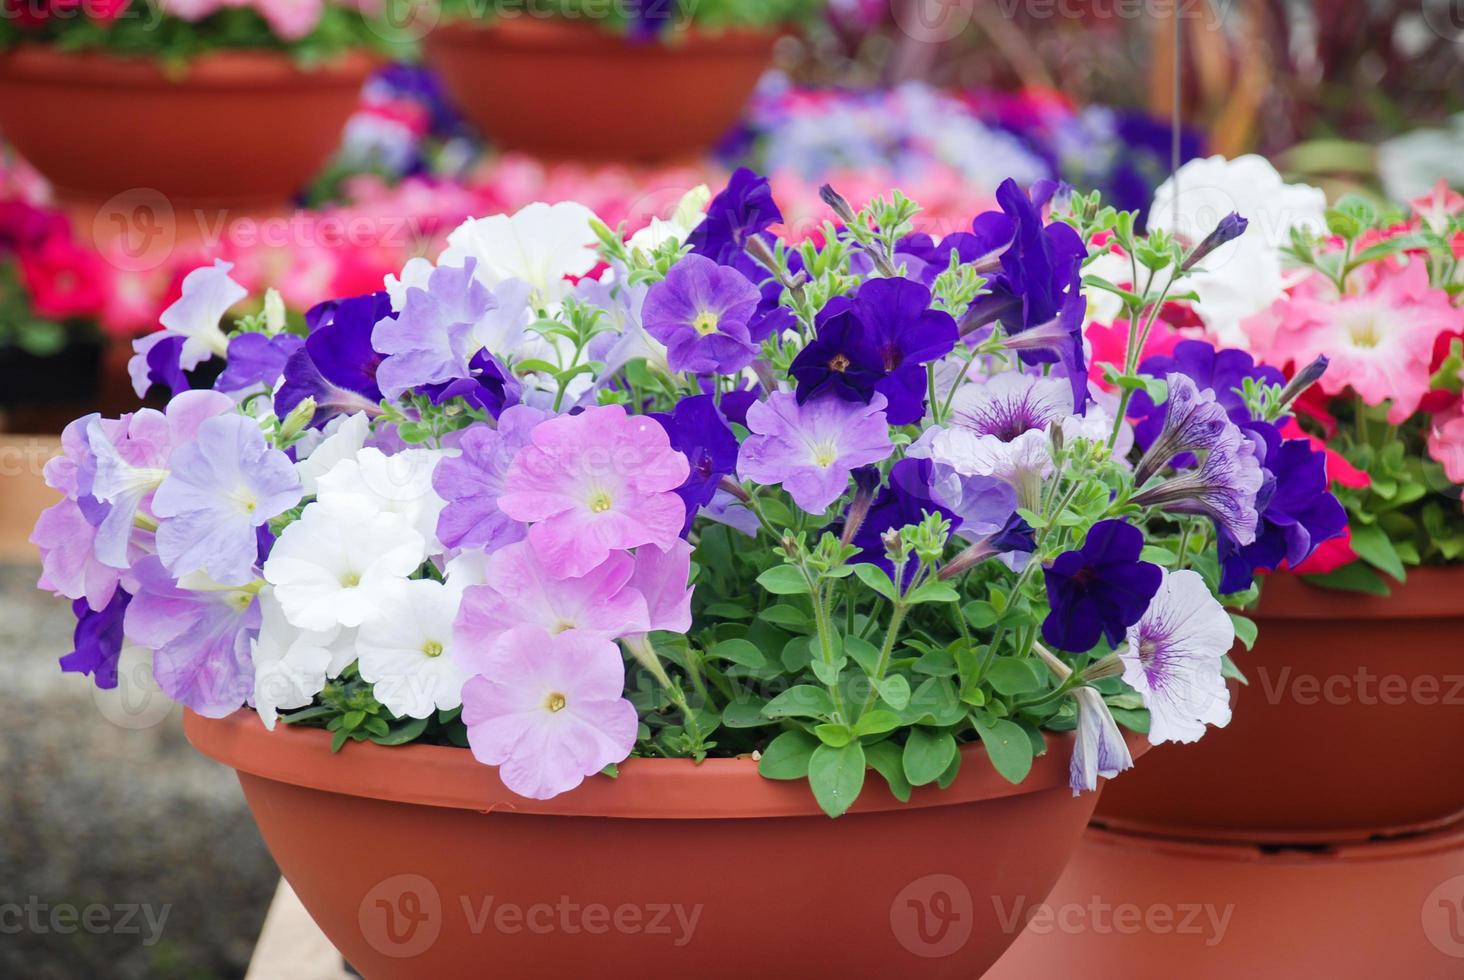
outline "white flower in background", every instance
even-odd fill
[[[712,196],[708,185],[702,184],[683,195],[670,218],[665,220],[653,216],[648,226],[637,231],[628,238],[627,245],[632,249],[640,248],[649,254],[670,240],[682,244],[691,232],[705,219],[705,212]]]
[[[1193,742],[1203,736],[1206,724],[1224,727],[1230,719],[1229,693],[1222,674],[1222,658],[1234,646],[1234,624],[1196,571],[1165,572],[1158,590],[1141,619],[1127,630],[1127,646],[1117,651],[1124,664],[1123,680],[1140,694],[1151,715],[1149,739],[1155,745],[1168,741]]]
[[[1087,302],[1085,313],[1085,325],[1095,323],[1109,326],[1122,316],[1124,310],[1123,299],[1109,290],[1086,285],[1082,290]],[[1130,282],[1133,277],[1133,266],[1130,258],[1110,248],[1098,254],[1081,268],[1085,276],[1096,276],[1116,285]]]
[[[336,626],[357,627],[380,606],[387,593],[420,566],[426,557],[426,540],[399,514],[381,511],[361,499],[349,495],[330,502],[317,502],[305,508],[300,519],[285,528],[262,569],[290,623],[298,628],[324,631]]]
[[[400,515],[428,544],[432,551],[441,551],[436,535],[438,518],[446,502],[432,487],[432,475],[439,460],[455,451],[419,448],[409,449],[389,456],[372,446],[360,450],[353,458],[342,459],[316,481],[319,502],[328,503],[345,498],[352,498],[366,505],[374,512]]]
[[[460,590],[430,579],[399,582],[384,595],[376,608],[362,625],[357,638],[358,668],[363,679],[373,684],[375,698],[398,716],[426,718],[439,709],[451,709],[461,704],[462,688],[468,677],[452,656],[453,630],[461,599]]]
[[[1091,687],[1081,686],[1071,692],[1077,705],[1076,739],[1070,765],[1070,785],[1075,797],[1083,791],[1096,791],[1098,777],[1109,779],[1134,766],[1133,758],[1125,740],[1100,692]]]
[[[477,260],[473,273],[491,289],[507,279],[519,279],[531,285],[537,300],[545,305],[559,302],[572,288],[565,276],[585,276],[599,261],[596,249],[598,242],[590,223],[597,218],[591,210],[576,202],[563,202],[552,205],[534,201],[511,216],[500,214],[466,221],[450,234],[438,264],[461,267],[469,257]]]
[[[1440,178],[1455,187],[1464,186],[1464,112],[1450,117],[1445,126],[1438,128],[1419,128],[1381,143],[1377,149],[1377,168],[1384,189],[1389,199],[1396,201],[1406,201],[1427,195]]]
[[[321,632],[299,629],[289,623],[282,608],[269,588],[260,592],[261,625],[259,634],[252,642],[252,659],[254,667],[254,687],[251,701],[267,729],[274,729],[279,711],[305,707],[325,686],[332,659],[330,647],[339,632],[336,628]]]
[[[318,479],[346,459],[354,459],[364,446],[370,434],[370,421],[365,412],[359,412],[349,416],[338,416],[326,425],[324,439],[296,463],[296,469],[306,496],[315,495],[318,491]]]
[[[1325,192],[1305,184],[1286,184],[1271,163],[1261,156],[1250,154],[1231,160],[1218,156],[1190,161],[1157,189],[1148,217],[1148,229],[1171,231],[1187,246],[1194,246],[1207,236],[1226,215],[1236,211],[1250,223],[1246,233],[1214,250],[1183,283],[1202,297],[1194,306],[1210,333],[1224,345],[1245,346],[1241,321],[1268,308],[1282,294],[1286,284],[1280,251],[1289,242],[1292,228],[1304,228],[1325,235]],[[1178,188],[1178,216],[1175,212],[1176,181]]]

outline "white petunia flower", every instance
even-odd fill
[[[1230,719],[1229,693],[1222,674],[1222,657],[1233,647],[1235,636],[1233,622],[1196,571],[1165,572],[1160,586],[1140,620],[1128,629],[1126,647],[1117,651],[1124,664],[1123,680],[1140,694],[1151,715],[1149,739],[1155,745],[1168,741],[1193,742],[1203,736],[1206,724],[1224,727]]]
[[[306,706],[325,687],[332,658],[330,647],[340,631],[334,627],[325,631],[302,630],[290,624],[272,590],[266,587],[260,594],[261,625],[259,634],[252,642],[252,657],[254,668],[254,687],[251,701],[267,729],[274,729],[280,708],[287,710]]]
[[[370,421],[365,412],[359,412],[349,416],[339,416],[326,425],[326,437],[306,455],[297,462],[296,469],[306,496],[315,495],[318,491],[318,479],[345,459],[353,459],[363,448],[370,433]]]
[[[327,503],[344,498],[353,498],[366,504],[378,513],[389,513],[401,515],[427,543],[430,551],[441,551],[436,534],[438,518],[446,503],[433,489],[432,476],[437,464],[450,451],[422,448],[410,449],[388,456],[379,449],[368,447],[360,450],[353,458],[342,459],[316,480],[319,502]]]
[[[1075,797],[1083,791],[1096,791],[1098,777],[1110,779],[1133,766],[1133,758],[1124,738],[1101,694],[1093,687],[1083,686],[1071,691],[1077,706],[1076,739],[1070,765],[1070,786]]]
[[[626,244],[632,249],[640,248],[649,254],[670,240],[682,244],[691,232],[705,219],[705,211],[711,199],[711,192],[707,185],[699,185],[683,195],[669,221],[653,217],[648,225],[631,235]]]
[[[384,281],[384,289],[388,294],[393,311],[401,312],[405,305],[407,292],[413,288],[426,290],[434,267],[433,263],[423,257],[414,257],[407,262],[399,276],[387,275]]]
[[[534,201],[511,216],[500,214],[466,221],[450,234],[439,264],[462,266],[469,257],[475,259],[474,275],[491,289],[508,278],[528,282],[539,302],[550,305],[561,300],[572,288],[565,276],[585,276],[598,262],[597,240],[590,223],[596,218],[591,210],[576,202],[562,202],[552,205]]]
[[[452,655],[455,622],[461,600],[460,590],[430,579],[396,583],[362,625],[357,637],[358,668],[363,679],[373,684],[375,698],[397,715],[424,719],[439,709],[451,709],[461,704],[462,688],[468,677]]]
[[[290,623],[298,628],[325,631],[337,626],[357,627],[379,607],[388,591],[418,569],[426,557],[426,541],[401,514],[383,512],[361,499],[349,495],[329,502],[318,501],[306,507],[300,519],[286,527],[274,545],[263,571]]]

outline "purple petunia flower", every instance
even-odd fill
[[[241,707],[253,691],[253,669],[249,646],[260,625],[260,610],[256,595],[248,589],[195,591],[178,587],[155,555],[140,560],[135,569],[139,588],[123,617],[126,637],[153,651],[153,675],[165,694],[207,717],[224,717]]]
[[[1168,389],[1162,428],[1135,469],[1135,485],[1141,487],[1174,457],[1208,451],[1235,441],[1231,431],[1239,431],[1211,390],[1200,391],[1187,375],[1171,373],[1166,378]]]
[[[853,561],[875,564],[892,576],[894,571],[882,540],[886,532],[921,523],[928,514],[939,514],[957,527],[961,521],[953,511],[936,501],[931,492],[932,463],[928,460],[907,458],[896,463],[890,471],[888,485],[881,490],[850,542],[861,549]],[[908,586],[917,568],[917,562],[909,562],[906,567],[902,589]]]
[[[529,443],[531,430],[540,422],[550,417],[550,412],[519,404],[506,409],[499,418],[497,429],[476,425],[465,432],[459,445],[461,455],[442,459],[437,465],[432,478],[433,488],[447,503],[438,517],[437,536],[446,548],[479,548],[490,552],[522,539],[526,534],[526,526],[498,510],[498,499],[503,493],[509,466],[518,450]]]
[[[377,323],[392,316],[389,294],[384,291],[317,305],[305,315],[311,330],[303,349],[291,356],[284,369],[284,383],[276,394],[275,411],[282,419],[307,397],[315,398],[317,409],[311,424],[322,426],[336,416],[364,411],[372,415],[379,414],[382,394],[375,378],[382,356],[371,345],[371,337]]]
[[[1307,440],[1284,440],[1274,425],[1257,421],[1243,426],[1259,451],[1266,482],[1257,498],[1258,524],[1254,542],[1242,546],[1232,534],[1223,530],[1216,541],[1221,565],[1221,593],[1234,593],[1250,587],[1256,570],[1277,568],[1284,562],[1293,568],[1306,560],[1321,542],[1340,536],[1346,528],[1346,510],[1330,491],[1325,452],[1313,449]]]
[[[1006,337],[1003,342],[1005,349],[1017,351],[1023,363],[1029,365],[1055,364],[1058,372],[1067,378],[1071,389],[1075,415],[1085,415],[1089,400],[1088,381],[1083,329],[1087,300],[1080,294],[1075,294],[1067,300],[1053,319]]]
[[[738,461],[739,477],[764,485],[781,484],[799,507],[811,514],[821,514],[847,490],[851,472],[857,467],[880,462],[893,452],[885,410],[885,397],[877,392],[867,406],[828,395],[800,404],[792,393],[777,392],[748,408],[747,423],[753,434],[741,445]]]
[[[1158,507],[1174,512],[1196,514],[1210,517],[1241,546],[1254,543],[1257,530],[1257,498],[1265,483],[1265,475],[1257,458],[1255,445],[1232,426],[1223,432],[1211,447],[1199,469],[1184,471],[1170,479],[1135,496],[1133,504]]]
[[[691,253],[672,266],[664,280],[650,287],[641,312],[646,332],[667,346],[667,360],[672,371],[730,374],[743,370],[756,357],[757,349],[749,332],[749,323],[761,299],[758,289],[733,267],[721,266],[706,257]]]
[[[772,225],[783,221],[783,217],[772,196],[769,180],[742,166],[732,174],[725,188],[710,201],[705,218],[685,239],[695,255],[705,256],[720,265],[737,266],[748,239],[764,232]]]
[[[988,292],[972,303],[963,321],[963,333],[999,320],[1011,335],[1054,320],[1080,292],[1082,262],[1087,250],[1077,230],[1059,221],[1044,226],[1039,205],[1010,178],[997,190],[996,199],[1003,211],[982,213],[973,222],[974,249],[987,254],[999,252],[1001,269],[987,283]]]
[[[226,392],[238,391],[261,384],[272,389],[281,376],[290,357],[302,348],[305,339],[292,334],[284,333],[271,337],[264,334],[251,332],[233,337],[229,343],[226,367],[215,382],[213,389]]]
[[[1198,388],[1211,391],[1233,422],[1240,424],[1250,421],[1251,416],[1242,394],[1246,379],[1269,385],[1284,385],[1287,379],[1274,367],[1256,364],[1249,352],[1233,349],[1218,349],[1203,340],[1182,340],[1169,355],[1155,355],[1145,359],[1140,366],[1141,372],[1153,377],[1162,377],[1172,373],[1182,374],[1193,380]],[[1135,441],[1141,448],[1148,448],[1163,427],[1165,411],[1162,406],[1156,406],[1144,389],[1134,391],[1128,414],[1135,422]],[[1180,459],[1177,464],[1193,465],[1191,461]]]
[[[408,287],[403,307],[397,318],[379,321],[370,338],[374,349],[385,356],[376,374],[384,396],[395,399],[408,389],[465,378],[470,374],[469,361],[481,346],[474,337],[475,325],[497,306],[494,296],[474,274],[476,261],[469,257],[462,267],[439,266],[430,273],[426,288]]]
[[[981,435],[993,435],[1005,441],[1011,441],[1027,431],[1046,429],[1048,425],[1074,413],[1070,385],[1063,379],[1006,371],[978,383],[963,384],[958,388],[951,405],[951,422]]]
[[[506,406],[513,404],[519,399],[522,389],[520,382],[487,349],[478,351],[469,361],[466,376],[449,382],[423,385],[420,390],[430,398],[433,404],[441,405],[455,398],[461,398],[471,407],[483,410],[492,417],[497,418]]]
[[[710,394],[683,398],[671,414],[661,413],[651,415],[666,429],[672,448],[686,455],[690,466],[690,473],[685,482],[676,491],[685,503],[687,512],[683,535],[689,530],[699,510],[711,502],[721,478],[736,472],[739,444]]]
[[[84,598],[73,602],[73,611],[78,620],[74,635],[74,651],[60,658],[59,664],[63,672],[76,672],[90,675],[98,689],[115,689],[118,683],[118,664],[124,640],[123,629],[124,614],[132,597],[125,590],[117,589],[108,603],[101,610],[93,610]]]
[[[300,480],[287,454],[269,446],[257,421],[239,414],[226,414],[205,421],[198,429],[197,441],[184,444],[171,455],[171,470],[153,496],[152,511],[161,521],[157,531],[158,554],[171,573],[178,577],[202,571],[218,584],[241,585],[252,580],[259,544],[255,529],[297,504],[303,494]]]
[[[851,302],[839,296],[829,302],[816,318],[817,337],[796,357],[789,372],[798,381],[798,399],[803,402],[826,390],[841,397],[867,402],[874,391],[886,396],[890,424],[914,424],[924,417],[927,385],[923,365],[950,353],[958,338],[955,322],[948,314],[931,308],[931,294],[923,284],[904,278],[878,278],[865,281]]]
[[[1042,635],[1048,644],[1067,651],[1082,653],[1090,651],[1103,637],[1115,648],[1124,638],[1126,630],[1140,619],[1160,585],[1164,574],[1159,566],[1139,559],[1145,542],[1141,531],[1122,520],[1106,520],[1092,526],[1081,548],[1061,554],[1043,571],[1050,610],[1042,625]]]

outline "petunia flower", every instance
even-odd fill
[[[745,256],[744,247],[750,238],[783,221],[783,217],[772,197],[769,180],[742,166],[733,172],[725,187],[710,201],[704,220],[693,229],[686,239],[694,254],[705,256],[721,265],[736,265],[736,259]]]
[[[918,524],[929,514],[939,514],[958,528],[960,520],[954,511],[937,502],[931,490],[933,465],[929,460],[906,458],[896,463],[889,474],[888,483],[873,500],[850,543],[861,549],[853,560],[877,565],[887,573],[894,575],[893,566],[886,553],[883,538],[887,532]],[[907,586],[918,565],[912,561],[905,569],[905,581],[900,583],[902,588]]]
[[[691,603],[694,589],[690,586],[692,546],[679,538],[668,550],[647,546],[636,549],[634,569],[628,585],[643,596],[647,607],[650,631],[665,631],[685,634],[692,628]]]
[[[1028,431],[1046,429],[1049,424],[1073,413],[1073,401],[1069,384],[1061,379],[1006,370],[983,381],[963,384],[957,390],[952,401],[950,422],[980,435],[992,435],[1008,442]]]
[[[316,305],[307,312],[306,320],[311,330],[303,348],[291,355],[282,372],[283,381],[275,395],[275,412],[283,419],[307,397],[315,399],[316,409],[312,424],[320,427],[338,415],[364,413],[370,417],[379,414],[382,393],[377,382],[377,373],[383,356],[372,347],[371,338],[377,323],[393,316],[389,295],[384,291]]]
[[[228,340],[221,326],[222,318],[228,309],[246,297],[248,292],[228,275],[234,265],[218,259],[213,265],[194,269],[183,279],[180,297],[160,315],[163,330],[134,341],[134,355],[129,362],[128,370],[139,398],[145,396],[150,385],[148,357],[153,348],[172,338],[182,338],[174,353],[178,370],[192,370],[205,360],[228,355]]]
[[[1456,407],[1453,411],[1434,416],[1428,433],[1427,444],[1430,457],[1443,466],[1446,477],[1455,484],[1464,484],[1464,414]]]
[[[948,467],[961,477],[990,477],[1005,483],[1015,491],[1020,506],[1035,510],[1039,504],[1043,481],[1054,472],[1048,433],[1038,430],[1028,430],[1009,442],[994,435],[981,435],[962,427],[950,427],[936,434],[930,442],[930,457],[937,463]]]
[[[1230,720],[1229,694],[1222,673],[1222,659],[1235,642],[1234,624],[1196,571],[1184,570],[1169,572],[1161,570],[1161,582],[1144,614],[1127,631],[1127,646],[1117,652],[1124,665],[1123,680],[1140,694],[1151,715],[1149,740],[1156,745],[1169,741],[1194,742],[1202,736],[1207,723],[1223,728]]]
[[[500,510],[498,501],[504,490],[509,467],[515,454],[529,442],[532,428],[551,416],[549,412],[523,405],[507,408],[499,418],[497,429],[476,425],[465,432],[459,445],[460,455],[441,458],[432,474],[432,486],[445,503],[438,517],[436,535],[446,548],[472,548],[492,551],[522,539],[527,530],[524,524],[509,517]]]
[[[469,361],[482,345],[475,335],[476,326],[496,305],[490,289],[474,277],[475,260],[468,258],[464,266],[439,265],[432,273],[425,288],[411,287],[406,291],[405,304],[397,317],[379,320],[371,335],[372,348],[385,356],[376,373],[382,393],[391,400],[399,397],[405,390],[469,377]]]
[[[401,515],[434,552],[439,551],[436,531],[440,514],[446,502],[433,488],[434,471],[440,462],[456,452],[442,449],[412,448],[388,455],[376,447],[361,448],[353,457],[342,459],[317,479],[317,495],[320,503],[332,503],[343,498],[352,498],[365,504],[375,513],[391,513]]]
[[[577,787],[586,777],[626,758],[634,745],[638,727],[637,710],[622,696],[625,682],[624,660],[614,643],[576,632],[554,635],[533,627],[522,627],[507,634],[495,649],[488,671],[469,680],[463,690],[463,712],[470,748],[478,761],[499,767],[499,777],[508,789],[528,798],[547,799]]]
[[[276,383],[281,377],[290,358],[304,346],[304,338],[285,332],[272,337],[255,331],[234,336],[229,342],[226,367],[215,382],[214,387],[217,391],[233,392],[262,388],[272,391]]]
[[[253,690],[248,702],[254,706],[266,728],[274,730],[280,709],[288,710],[307,706],[326,684],[332,662],[332,646],[340,631],[336,629],[320,632],[298,629],[289,623],[270,589],[264,589],[260,595],[261,623],[258,635],[252,640],[251,657],[254,670]]]
[[[318,479],[344,460],[356,458],[371,435],[369,418],[365,412],[335,417],[320,430],[323,438],[307,452],[297,454],[296,472],[300,478],[304,494],[312,496],[318,492]],[[306,445],[302,440],[296,448]]]
[[[253,674],[249,645],[260,624],[260,608],[252,588],[229,588],[194,575],[185,585],[174,581],[156,556],[147,556],[133,567],[139,589],[125,610],[124,633],[132,641],[153,651],[153,676],[165,694],[207,717],[223,717],[238,709],[253,692]]]
[[[468,676],[454,655],[454,626],[462,595],[450,585],[427,579],[396,582],[386,589],[371,612],[362,623],[356,637],[359,676],[373,684],[373,694],[379,702],[400,717],[429,718],[435,711],[453,709],[462,703],[462,687]]]
[[[490,289],[506,280],[517,279],[530,285],[536,304],[549,304],[561,301],[571,288],[570,277],[586,276],[598,262],[597,239],[591,226],[596,215],[582,204],[566,201],[551,205],[540,202],[530,203],[511,216],[500,214],[466,221],[447,236],[447,247],[439,259],[439,266],[464,266],[471,259],[473,276]]]
[[[579,415],[555,417],[540,423],[532,431],[530,444],[518,452],[511,465],[498,508],[510,518],[532,524],[527,537],[556,577],[582,576],[603,561],[614,550],[650,544],[666,549],[680,536],[686,507],[675,492],[690,474],[686,457],[672,448],[664,429],[651,418],[629,416],[621,405],[588,408]]]
[[[712,395],[697,395],[680,399],[671,413],[651,415],[666,429],[672,447],[687,457],[691,469],[687,479],[676,491],[686,505],[687,512],[682,534],[688,530],[700,509],[710,503],[717,491],[720,480],[736,471],[739,444]]]
[[[482,673],[496,643],[507,631],[522,626],[534,626],[553,634],[576,630],[608,641],[652,629],[645,595],[629,585],[637,563],[627,551],[612,552],[603,562],[582,576],[567,578],[553,576],[529,542],[520,542],[506,546],[487,557],[484,585],[466,590],[456,624],[459,662],[472,673]]]
[[[115,689],[118,683],[118,664],[124,641],[123,625],[125,613],[132,596],[124,590],[116,588],[110,601],[99,610],[93,610],[85,599],[77,599],[73,604],[73,611],[78,620],[73,635],[73,651],[60,658],[59,663],[63,672],[77,672],[91,676],[98,689]]]
[[[1235,441],[1230,432],[1237,428],[1210,390],[1201,391],[1188,376],[1172,373],[1166,376],[1168,390],[1162,428],[1151,444],[1135,470],[1135,486],[1142,486],[1176,456],[1206,452]]]
[[[1060,554],[1043,572],[1050,610],[1042,625],[1042,636],[1049,645],[1076,653],[1090,652],[1103,637],[1114,647],[1122,641],[1127,629],[1140,619],[1164,578],[1161,567],[1139,559],[1145,540],[1141,530],[1121,520],[1106,520],[1093,525],[1080,548]]]
[[[401,514],[382,512],[363,500],[348,497],[329,503],[317,502],[305,508],[300,519],[285,527],[263,566],[264,578],[272,585],[289,621],[298,628],[324,631],[336,626],[357,627],[379,606],[393,586],[417,570],[427,555],[426,542]]]
[[[253,580],[258,548],[255,530],[298,503],[302,495],[301,483],[287,455],[269,446],[256,420],[232,413],[208,419],[199,426],[196,441],[182,445],[171,455],[171,470],[153,495],[152,513],[161,520],[155,536],[159,556],[175,578],[201,571],[220,584],[241,585]]]
[[[867,405],[827,395],[800,404],[793,393],[777,392],[749,407],[746,422],[752,433],[741,445],[738,461],[738,477],[763,485],[781,484],[801,509],[812,514],[821,514],[848,489],[850,474],[857,467],[878,463],[893,453],[883,395],[876,393]]]
[[[733,374],[748,366],[758,353],[747,328],[761,298],[758,289],[735,269],[718,264],[700,255],[689,254],[672,266],[664,280],[651,286],[644,301],[642,315],[645,332],[666,346],[669,368],[678,372]]]
[[[1256,539],[1258,520],[1257,499],[1265,483],[1265,474],[1257,457],[1254,443],[1242,435],[1238,428],[1223,430],[1198,469],[1184,471],[1162,483],[1136,495],[1131,502],[1144,507],[1158,507],[1172,512],[1196,514],[1210,517],[1239,545],[1249,545]]]
[[[1081,237],[1072,227],[1062,222],[1043,223],[1040,205],[1012,179],[1005,180],[994,195],[1002,211],[979,214],[972,223],[973,247],[980,253],[999,256],[1000,270],[989,277],[986,293],[974,301],[963,319],[962,332],[966,334],[983,324],[1000,321],[1011,336],[1052,321],[1080,295],[1080,268],[1087,251]]]
[[[1126,742],[1100,692],[1086,685],[1078,687],[1071,692],[1077,706],[1076,738],[1070,764],[1070,786],[1075,797],[1085,791],[1096,791],[1098,777],[1110,779],[1133,767],[1134,760]]]

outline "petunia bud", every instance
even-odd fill
[[[833,210],[837,217],[847,225],[852,224],[856,219],[856,213],[848,201],[829,184],[822,184],[819,189],[819,194],[822,200]]]
[[[1185,258],[1181,268],[1181,272],[1187,272],[1217,248],[1239,237],[1248,228],[1248,220],[1233,212],[1220,220],[1214,230]]]
[[[313,397],[306,397],[290,411],[281,422],[277,439],[279,445],[284,446],[291,442],[310,422],[314,417],[317,407],[317,403]]]
[[[1298,398],[1324,375],[1329,365],[1329,359],[1324,355],[1319,355],[1315,360],[1296,373],[1281,392],[1280,399],[1281,406],[1288,406]]]

